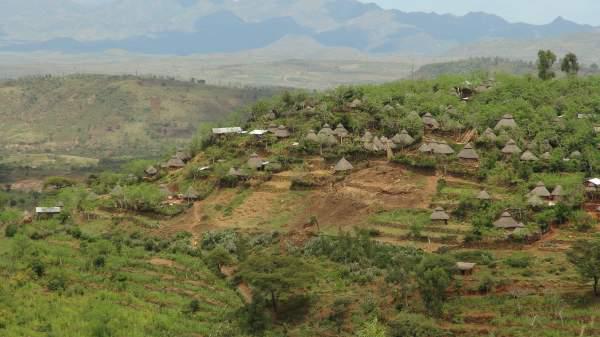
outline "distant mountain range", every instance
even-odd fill
[[[15,0],[0,2],[0,51],[28,52],[46,50],[70,53],[91,53],[117,49],[135,53],[167,55],[181,55],[240,52],[268,47],[287,37],[294,36],[324,47],[349,48],[368,54],[442,55],[453,53],[470,44],[484,45],[490,41],[554,39],[570,34],[598,32],[596,27],[578,24],[559,17],[547,25],[511,23],[497,16],[484,13],[470,13],[464,16],[442,15],[431,13],[408,13],[397,10],[385,10],[374,4],[367,4],[354,0],[95,0]]]

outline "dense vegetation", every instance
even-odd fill
[[[154,162],[135,161],[115,171],[91,176],[84,183],[54,176],[46,180],[44,192],[31,196],[9,191],[1,195],[3,236],[0,240],[0,333],[7,336],[358,336],[363,337],[530,336],[533,328],[536,336],[597,336],[600,331],[593,323],[600,306],[597,296],[599,275],[598,228],[593,197],[583,189],[584,179],[600,174],[599,138],[594,128],[600,117],[600,78],[571,76],[559,80],[497,75],[493,80],[481,73],[470,76],[446,76],[435,79],[341,88],[320,93],[292,92],[248,107],[244,130],[263,129],[271,124],[288,126],[291,137],[243,135],[215,136],[202,127],[189,145],[194,158],[179,170],[160,169],[150,177],[143,171]],[[341,190],[353,178],[353,174],[318,174],[308,163],[322,157],[326,167],[345,156],[359,171],[386,166],[401,172],[424,195],[423,178],[435,182],[425,208],[373,206],[359,222],[345,217],[342,223],[317,217],[308,206],[311,198]],[[417,143],[391,154],[389,163],[380,164],[386,153],[369,150],[360,139],[366,131],[391,138],[405,128]],[[422,141],[444,140],[457,152],[469,136],[480,156],[478,165],[460,160],[456,155],[438,156],[417,151]],[[215,220],[232,217],[256,193],[255,201],[274,193],[271,206],[250,208],[255,214],[275,209],[273,216],[252,224],[246,212],[230,225]],[[560,185],[566,193],[554,206],[529,202],[527,194],[540,180],[550,189]],[[306,139],[310,129],[318,132],[326,122],[334,127],[341,122],[349,132],[342,143]],[[527,161],[500,153],[509,139],[540,157],[547,152],[545,160]],[[32,205],[52,206],[65,205],[60,215],[47,219],[32,219],[21,214]],[[288,189],[281,192],[257,191],[285,172],[298,173]],[[493,222],[508,209],[525,227],[509,232],[494,227]],[[495,141],[480,136],[510,112],[519,127],[498,129]],[[441,205],[452,216],[448,224],[431,222],[430,210]],[[245,162],[256,151],[269,163],[264,170],[251,170]],[[438,131],[425,130],[422,117],[428,111],[440,124]],[[477,263],[474,274],[460,273],[456,261]],[[474,198],[481,188],[490,192],[494,200],[484,201]],[[475,89],[467,101],[456,96],[459,88]],[[192,189],[201,202],[195,204],[184,196]],[[304,221],[294,227],[292,213]],[[239,169],[243,174],[231,174],[231,168]]]

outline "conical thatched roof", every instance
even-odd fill
[[[524,225],[519,223],[513,218],[509,212],[504,212],[499,219],[495,222],[494,221],[494,226],[497,228],[509,229],[520,228],[524,227]]]
[[[491,200],[491,197],[487,191],[483,190],[481,191],[480,191],[476,198],[480,200]]]
[[[440,127],[439,123],[430,113],[426,113],[422,118],[424,125],[432,129],[437,129]]]
[[[260,157],[255,153],[254,153],[250,155],[250,157],[247,162],[247,166],[250,168],[255,169],[261,168],[263,165],[263,159]]]
[[[561,185],[557,185],[554,189],[551,194],[554,197],[561,197],[565,195],[565,193],[563,187]]]
[[[348,136],[349,133],[345,127],[340,123],[336,128],[333,133],[339,137],[344,137]]]
[[[245,176],[249,175],[240,169],[237,169],[233,167],[229,170],[228,174],[229,176],[242,177],[247,177]]]
[[[435,154],[450,155],[455,153],[455,151],[444,141],[438,141],[432,145]]]
[[[536,207],[539,207],[544,205],[544,201],[538,196],[536,195],[532,195],[528,198],[527,203],[530,206]]]
[[[431,215],[430,218],[433,221],[446,221],[450,219],[450,216],[445,212],[443,208],[439,207],[437,207]]]
[[[190,161],[191,157],[187,152],[180,150],[176,152],[175,156],[184,162]]]
[[[333,134],[333,131],[329,125],[330,124],[325,124],[321,130],[320,129],[319,134],[318,132],[319,136],[325,135],[323,136],[328,136]]]
[[[342,158],[335,166],[335,168],[334,168],[336,172],[341,172],[353,170],[353,167],[351,163],[346,160],[346,158]]]
[[[305,137],[305,140],[313,142],[319,142],[319,138],[313,130],[309,130],[309,131]]]
[[[185,167],[185,163],[179,158],[175,156],[174,155],[167,163],[167,167],[170,168],[176,169]]]
[[[267,129],[269,132],[274,133],[278,130],[278,126],[274,123],[270,123]]]
[[[533,195],[544,198],[547,198],[551,196],[551,194],[548,190],[543,182],[539,182],[535,185],[537,186],[528,194],[532,196],[534,196]]]
[[[361,136],[361,141],[366,142],[371,142],[373,139],[373,135],[368,131],[367,130],[363,136],[362,138]]]
[[[146,168],[144,172],[149,176],[153,176],[157,174],[158,172],[158,171],[154,166],[150,166]]]
[[[410,136],[406,130],[402,130],[401,133],[395,135],[392,139],[393,142],[398,145],[402,147],[410,146],[411,145],[415,142],[414,138]]]
[[[521,155],[520,160],[525,161],[537,161],[539,160],[531,151],[527,150]]]
[[[493,142],[497,140],[497,136],[496,135],[491,128],[487,128],[482,135],[482,137],[484,140]]]
[[[545,153],[541,155],[541,159],[545,160],[549,160],[551,159],[551,155],[550,152],[545,152]]]
[[[432,153],[433,151],[433,149],[429,143],[424,143],[419,147],[418,151],[422,153]]]
[[[199,198],[199,195],[197,191],[191,186],[187,189],[187,190],[183,196],[184,199],[189,200],[195,200]]]
[[[326,139],[326,142],[324,142],[328,145],[333,146],[338,144],[338,140],[336,138],[333,134],[329,134]]]
[[[574,151],[570,154],[569,158],[572,159],[578,159],[582,157],[582,155],[580,151]]]
[[[371,142],[365,142],[363,145],[364,148],[369,151],[378,151],[375,148],[374,144]]]
[[[507,114],[502,117],[502,118],[497,124],[495,128],[497,130],[504,128],[517,128],[518,126],[514,119],[512,115],[508,114]]]
[[[515,141],[511,139],[507,142],[506,146],[502,149],[502,153],[507,154],[519,154],[522,152],[520,148],[517,145]]]
[[[290,132],[289,131],[285,126],[281,125],[280,125],[274,133],[277,138],[286,138],[290,136]]]
[[[464,146],[464,148],[459,152],[458,157],[461,159],[472,160],[476,160],[480,159],[478,154],[470,143],[469,143]]]
[[[372,141],[372,143],[374,147],[375,151],[383,151],[385,148],[385,146],[377,136],[375,136]]]

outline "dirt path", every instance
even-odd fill
[[[253,299],[252,291],[248,285],[248,284],[244,282],[240,282],[240,283],[237,287],[237,289],[246,304],[248,304],[252,303]],[[237,268],[233,267],[224,266],[220,268],[222,274],[226,276],[229,279],[233,278],[236,272],[236,269]]]

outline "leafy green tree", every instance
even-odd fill
[[[430,255],[425,257],[417,267],[416,272],[417,280],[420,294],[424,304],[429,313],[435,316],[440,316],[442,312],[444,302],[446,299],[446,290],[449,286],[452,280],[452,272],[454,268],[454,262],[447,257],[436,255]]]
[[[580,67],[577,56],[573,53],[568,53],[563,59],[561,63],[561,71],[565,72],[567,75],[572,76],[577,75],[580,69]]]
[[[552,68],[555,63],[557,59],[556,55],[550,50],[540,50],[538,53],[538,59],[537,63],[538,73],[539,78],[543,80],[548,80],[554,78],[555,74]]]
[[[582,240],[575,242],[571,248],[567,253],[567,258],[575,267],[578,272],[583,278],[593,280],[593,291],[596,296],[600,296],[600,291],[599,287],[600,279],[600,238],[588,241]]]
[[[250,256],[240,267],[240,274],[241,278],[249,283],[254,290],[270,297],[271,305],[274,312],[278,312],[278,303],[281,296],[293,294],[297,290],[308,288],[313,281],[315,277],[311,266],[304,261],[303,259],[291,256],[274,254],[267,254],[261,252]]]
[[[230,253],[221,245],[218,245],[215,249],[211,250],[206,256],[205,259],[208,266],[216,271],[220,271],[223,266],[231,265],[234,260]]]

